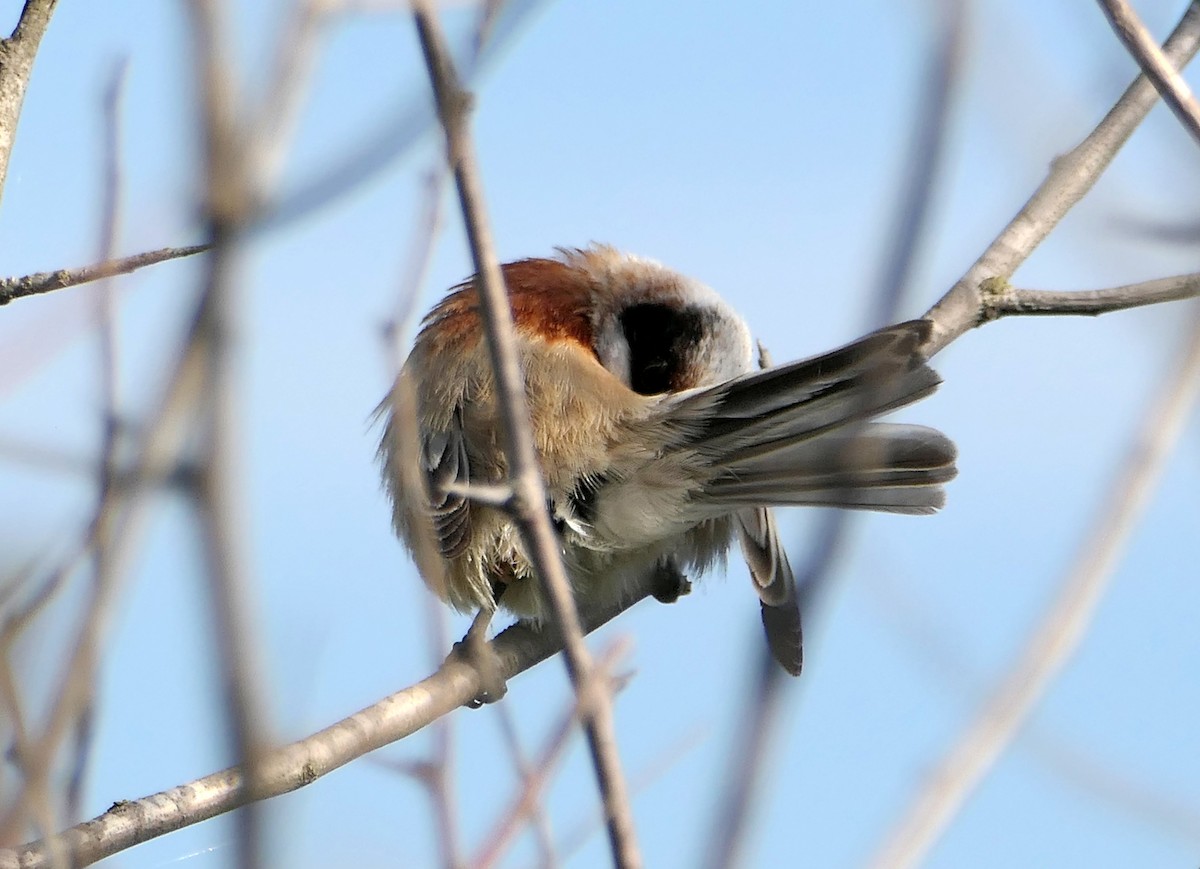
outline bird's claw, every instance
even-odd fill
[[[480,692],[465,704],[470,708],[479,708],[484,705],[496,702],[503,698],[507,692],[507,686],[499,658],[492,646],[487,641],[486,633],[493,611],[482,610],[476,617],[464,638],[453,646],[450,656],[457,656],[479,674]]]
[[[690,593],[691,589],[691,583],[678,567],[672,558],[658,564],[655,570],[653,596],[659,601],[667,604],[674,603],[681,597]]]

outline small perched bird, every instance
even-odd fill
[[[931,428],[867,421],[930,394],[940,381],[920,353],[931,323],[917,320],[890,326],[824,356],[758,369],[748,326],[710,288],[654,262],[600,245],[502,266],[513,312],[535,444],[570,580],[580,609],[615,601],[653,574],[676,578],[681,592],[688,576],[721,562],[736,536],[761,602],[769,648],[786,671],[798,675],[802,661],[801,623],[793,573],[777,533],[772,506],[812,505],[928,515],[944,505],[943,484],[955,476],[955,446]],[[384,481],[393,501],[395,529],[412,552],[427,584],[439,597],[464,613],[502,607],[536,623],[548,618],[547,604],[514,523],[503,510],[466,497],[470,485],[503,483],[506,474],[493,376],[473,279],[453,288],[429,313],[394,386],[379,408],[386,421],[380,451]]]

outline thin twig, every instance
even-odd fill
[[[99,481],[96,515],[104,520],[99,523],[94,537],[93,558],[94,582],[100,586],[114,583],[111,538],[112,531],[111,512],[104,509],[117,482],[117,458],[120,410],[118,391],[118,357],[113,294],[110,279],[100,281],[93,294],[94,312],[98,335],[98,364],[102,397],[101,420],[102,442],[97,477]],[[116,248],[121,214],[121,106],[128,66],[127,60],[120,60],[113,70],[103,107],[106,134],[103,161],[103,198],[98,262],[110,261]],[[89,692],[79,710],[75,728],[76,748],[67,791],[67,817],[74,822],[78,817],[90,749],[95,697]]]
[[[186,340],[157,409],[150,417],[129,466],[120,473],[120,484],[108,487],[84,533],[55,567],[48,572],[22,606],[0,623],[0,656],[7,671],[8,649],[57,593],[95,547],[106,527],[109,531],[109,572],[112,582],[92,583],[81,626],[75,632],[73,648],[67,658],[64,673],[38,740],[25,743],[18,738],[17,759],[25,767],[36,769],[61,738],[74,716],[78,697],[90,689],[90,668],[87,663],[100,647],[116,599],[117,587],[145,513],[145,500],[132,498],[142,484],[152,479],[169,478],[181,445],[189,434],[190,409],[200,394],[199,359],[193,339]],[[21,827],[19,806],[29,801],[23,793],[0,819],[0,841],[11,839]],[[20,715],[13,694],[5,698],[12,715]]]
[[[399,288],[397,302],[392,316],[384,325],[384,336],[391,361],[389,374],[393,379],[402,364],[417,306],[427,279],[437,239],[443,228],[444,216],[443,195],[446,177],[445,166],[440,166],[428,172],[423,187],[423,196],[418,212],[421,216],[411,237],[409,250]]]
[[[463,865],[460,850],[460,834],[454,776],[455,740],[453,717],[447,716],[438,720],[433,733],[434,746],[429,766],[430,773],[428,783],[433,803],[438,842],[442,857],[442,865],[448,869],[458,869]],[[426,595],[431,607],[440,609],[439,618],[434,624],[442,624],[439,639],[446,640],[445,612],[433,595]],[[445,649],[445,642],[441,642],[440,648]]]
[[[513,510],[515,495],[512,485],[498,484],[468,483],[456,483],[452,482],[443,486],[443,490],[449,494],[459,495],[478,504],[490,506],[501,509]]]
[[[1112,758],[1099,758],[1080,747],[1077,733],[1058,733],[1032,719],[1016,735],[1011,745],[1087,798],[1106,804],[1116,811],[1194,847],[1200,846],[1200,807],[1189,806],[1185,798],[1165,793],[1148,781],[1112,764]],[[954,636],[924,603],[916,598],[911,587],[900,587],[894,561],[884,559],[892,568],[863,574],[870,584],[876,616],[889,625],[908,654],[922,664],[947,697],[960,700],[973,709],[978,708],[983,694],[978,688],[984,677],[963,658],[964,636]]]
[[[700,744],[704,736],[704,728],[697,727],[686,732],[646,763],[635,770],[630,778],[630,789],[633,794],[641,794],[668,772]],[[596,813],[578,820],[561,839],[558,850],[564,865],[571,864],[572,859],[596,833],[602,824],[603,818]]]
[[[1076,315],[1095,316],[1110,312],[1192,298],[1200,295],[1200,273],[1192,273],[1128,285],[1091,291],[1072,291],[1064,292],[1010,288],[1003,280],[985,282],[981,293],[982,317],[986,320],[1017,315]]]
[[[1175,115],[1196,141],[1200,145],[1200,106],[1184,78],[1165,56],[1131,5],[1123,0],[1097,0],[1118,37]]]
[[[296,0],[284,25],[274,53],[272,74],[262,103],[253,114],[255,121],[249,135],[250,145],[248,159],[255,168],[248,175],[257,186],[251,194],[256,204],[264,203],[268,191],[273,188],[282,168],[303,108],[303,99],[316,64],[320,39],[329,31],[324,25],[335,4],[330,0]]]
[[[78,545],[42,583],[30,601],[18,613],[6,620],[0,633],[0,642],[8,643],[53,596],[108,527],[110,583],[93,583],[84,610],[84,618],[74,637],[74,645],[67,660],[62,681],[45,717],[46,722],[37,740],[19,748],[20,763],[34,769],[47,762],[51,752],[75,718],[79,698],[91,689],[89,661],[100,647],[112,614],[118,586],[144,514],[144,501],[130,497],[144,481],[168,475],[176,465],[179,448],[191,432],[192,410],[203,391],[202,360],[195,336],[201,316],[198,311],[158,407],[148,423],[128,469],[120,476],[121,485],[111,486]],[[15,829],[20,829],[18,807],[29,800],[24,791],[0,821],[0,838],[10,840]],[[56,848],[61,844],[48,847],[43,857],[47,865],[58,865]],[[84,280],[93,280],[104,275],[105,270],[85,276]],[[38,778],[34,776],[26,781],[25,792]]]
[[[1090,135],[1071,151],[1055,160],[1048,176],[1018,213],[963,276],[925,315],[935,325],[926,349],[932,355],[972,328],[982,324],[984,286],[987,281],[1008,280],[1074,205],[1087,193],[1158,99],[1157,92],[1145,76],[1139,76]],[[1200,3],[1190,3],[1176,28],[1164,45],[1164,55],[1172,63],[1182,68],[1200,48]]]
[[[596,677],[546,506],[547,498],[534,445],[508,297],[483,210],[483,192],[466,123],[470,96],[460,88],[438,24],[427,0],[414,0],[414,15],[446,138],[448,159],[455,179],[478,280],[480,307],[491,357],[502,424],[502,436],[515,498],[511,515],[519,527],[533,566],[549,601],[552,614],[563,635],[567,669],[582,707],[581,717],[608,820],[610,842],[615,864],[623,869],[641,866],[626,786],[617,749],[610,700],[604,682]]]
[[[1135,85],[1088,141],[1057,165],[1046,183],[960,284],[970,283],[969,291],[956,286],[931,313],[939,330],[932,349],[939,349],[977,323],[983,308],[977,293],[982,280],[1002,273],[982,266],[1011,263],[1010,274],[1103,170],[1111,156],[1153,103],[1153,92],[1136,91]],[[80,843],[80,862],[87,862],[238,806],[248,797],[240,786],[240,774],[234,769],[132,804],[122,804],[109,813],[62,835],[62,843]],[[280,765],[270,768],[291,784],[288,788],[270,781],[263,797],[304,785],[325,771],[324,762],[335,756],[338,765],[405,734],[392,717],[390,712],[347,721],[292,747],[308,746],[289,755],[286,748],[270,754]],[[425,682],[378,704],[372,710],[395,702],[415,704],[406,708],[408,733],[470,699],[479,692],[478,674],[463,676],[462,662],[447,665]],[[136,468],[169,467],[182,434],[180,409],[188,405],[197,385],[195,356],[190,351],[184,352],[163,403]],[[1168,43],[1168,54],[1178,62],[1196,49],[1196,15],[1191,8]],[[538,635],[539,651],[522,664],[523,669],[561,649],[551,633]],[[32,865],[48,865],[48,846],[44,842],[32,850]],[[16,865],[16,851],[0,851],[0,866]],[[1059,313],[1075,313],[1067,302]],[[607,613],[610,617],[627,608],[628,604]],[[1049,226],[1038,228],[1042,220],[1050,220]]]
[[[541,794],[553,775],[565,752],[572,725],[584,713],[580,699],[576,698],[556,725],[550,731],[536,762],[521,773],[523,786],[485,838],[477,856],[470,863],[471,869],[490,869],[500,860],[524,823],[537,814]],[[610,674],[629,649],[628,641],[617,640],[604,651],[597,665],[597,672],[607,681],[614,683],[613,693],[625,685]],[[510,744],[520,750],[513,732]]]
[[[19,277],[0,279],[0,305],[4,305],[16,299],[45,293],[135,271],[141,268],[166,261],[194,255],[209,250],[209,244],[181,247],[169,247],[117,259],[103,261],[90,265],[73,269],[62,269],[49,272],[41,272]]]
[[[1187,413],[1200,389],[1200,311],[1196,311],[1194,324],[1179,357],[1165,368],[1164,385],[1149,408],[1092,529],[1083,544],[1055,602],[1026,645],[1025,650],[963,737],[945,756],[872,861],[873,866],[899,869],[918,865],[961,806],[1013,738],[1079,644],[1127,540],[1147,504],[1186,419]]]
[[[913,124],[903,178],[903,189],[891,235],[891,245],[884,258],[880,281],[875,294],[875,309],[868,321],[868,328],[879,328],[898,321],[912,277],[924,234],[928,230],[939,172],[943,166],[945,150],[951,127],[950,118],[966,52],[967,16],[971,3],[966,0],[933,0],[928,3],[936,19],[935,49],[921,92],[921,100],[913,114]]]
[[[714,828],[704,865],[713,869],[722,869],[736,865],[746,838],[749,819],[753,816],[756,797],[767,767],[767,761],[782,707],[784,672],[767,650],[761,650],[755,656],[756,671],[751,679],[746,679],[750,686],[743,712],[743,720],[735,732],[737,736],[720,792],[718,821]],[[831,558],[823,563],[822,570],[827,571],[833,563]]]
[[[149,424],[130,471],[123,477],[123,485],[112,487],[79,543],[40,585],[30,601],[0,628],[0,645],[13,639],[62,586],[63,581],[94,546],[101,528],[112,522],[110,574],[115,579],[121,578],[144,514],[144,500],[129,498],[139,483],[172,466],[188,432],[189,411],[200,394],[201,385],[195,341],[187,340],[160,405]],[[100,647],[116,601],[118,582],[92,585],[82,624],[76,632],[73,647],[64,669],[67,676],[62,680],[37,743],[21,749],[23,764],[40,764],[46,751],[59,743],[75,712],[78,697],[91,688],[86,676],[92,671],[84,664]],[[12,808],[0,821],[0,840],[9,840],[18,818]],[[47,855],[45,865],[58,865],[52,862],[53,845]],[[16,805],[26,801],[22,795]]]

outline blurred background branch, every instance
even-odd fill
[[[979,712],[978,717],[929,775],[926,783],[884,843],[871,865],[885,869],[919,866],[957,811],[1003,752],[1085,636],[1106,585],[1156,487],[1200,389],[1200,309],[1192,306],[1192,327],[1176,357],[1170,361],[1107,495],[1099,502],[1099,512],[1077,552],[1074,565],[1063,581],[1059,593],[1012,667]]]

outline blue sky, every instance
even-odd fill
[[[779,361],[830,349],[863,331],[902,185],[911,121],[933,35],[927,3],[614,3],[540,3],[480,80],[475,130],[499,253],[507,260],[600,240],[654,258],[712,285],[737,307]],[[746,866],[856,866],[865,860],[1017,652],[1055,591],[1188,317],[1183,306],[1082,319],[1011,319],[967,335],[935,359],[944,387],[900,418],[941,428],[958,442],[960,475],[938,517],[863,517],[821,609],[810,621],[804,677],[790,686]],[[238,370],[249,567],[273,730],[281,739],[303,736],[429,673],[422,587],[392,534],[374,463],[370,414],[390,379],[381,326],[395,309],[437,139],[429,130],[390,168],[320,212],[254,239],[241,269]],[[1196,414],[1080,648],[1023,732],[932,853],[929,866],[1191,866],[1200,847],[1200,649],[1196,530],[1200,527],[1200,422]],[[38,60],[0,213],[0,273],[11,275],[90,262],[98,245],[102,92],[113,62],[126,56],[123,252],[196,241],[195,196],[200,183],[183,4],[129,0],[120,4],[62,4]],[[986,1],[973,6],[966,68],[932,217],[904,317],[921,313],[960,275],[1032,191],[1052,159],[1090,131],[1135,72],[1094,5]],[[634,798],[638,832],[650,867],[693,867],[704,852],[760,640],[756,599],[736,563],[673,608],[643,603],[596,637],[593,647],[628,636],[635,677],[616,703],[617,732],[631,778],[669,762]],[[157,495],[111,633],[98,691],[100,712],[86,814],[207,774],[227,763],[201,580],[188,513],[171,495]],[[1128,228],[1137,221],[1192,221],[1199,176],[1193,142],[1158,108],[1090,196],[1015,276],[1019,287],[1089,289],[1195,270],[1195,252]],[[420,734],[270,804],[273,866],[433,866],[436,859],[426,794],[379,761],[423,758],[430,741]],[[99,403],[87,288],[13,304],[0,312],[0,443],[31,443],[82,458],[97,449]],[[328,42],[283,181],[295,190],[391,113],[428,103],[413,30],[405,15],[371,15],[339,27]],[[150,406],[199,283],[197,263],[164,264],[121,281],[121,384],[131,413]],[[87,515],[90,493],[85,477],[33,467],[0,448],[2,568],[59,554]],[[516,786],[492,711],[455,713],[462,836],[473,851]],[[226,817],[123,853],[113,864],[142,869],[231,865],[233,828]],[[562,665],[554,661],[514,680],[507,702],[532,753],[569,697]],[[595,809],[593,778],[578,739],[546,802],[561,839]],[[260,90],[282,3],[236,4],[240,74]],[[420,309],[471,270],[457,214],[448,209]],[[45,681],[74,599],[70,593],[20,651],[29,679]],[[793,510],[781,519],[797,560],[816,525],[813,514]],[[1165,35],[1184,3],[1139,4],[1156,34]],[[606,866],[607,844],[597,829],[568,865]],[[505,865],[529,866],[535,853],[524,839]],[[5,28],[20,4],[3,3]]]

